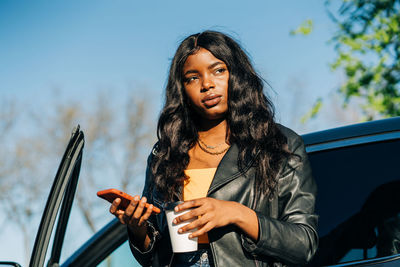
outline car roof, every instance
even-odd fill
[[[305,145],[308,146],[319,144],[321,143],[332,142],[345,139],[356,138],[366,136],[371,136],[379,134],[387,134],[392,132],[396,132],[400,131],[400,117],[394,117],[392,118],[379,120],[360,123],[326,130],[311,133],[302,135]]]

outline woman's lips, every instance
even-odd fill
[[[202,103],[203,102],[205,106],[209,108],[214,106],[218,104],[221,100],[221,95],[209,95],[205,97],[202,99]]]

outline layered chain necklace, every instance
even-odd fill
[[[212,155],[219,155],[225,153],[229,148],[229,146],[223,149],[224,150],[217,151],[213,151],[213,149],[215,149],[224,144],[226,143],[221,143],[214,146],[212,146],[205,144],[199,137],[198,139],[198,144],[201,149],[205,152]]]

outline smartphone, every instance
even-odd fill
[[[126,209],[130,202],[133,198],[134,197],[126,193],[116,189],[107,189],[105,190],[99,191],[97,192],[97,196],[106,200],[111,203],[115,200],[113,199],[119,198],[121,199],[121,203],[119,204],[119,208],[124,209],[122,210]],[[152,211],[157,214],[161,212],[161,210],[153,205],[153,209]],[[145,207],[148,208],[150,204],[146,203]]]

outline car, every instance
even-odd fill
[[[302,135],[318,188],[316,212],[319,216],[319,248],[310,266],[400,266],[400,176],[399,168],[400,134],[400,117],[386,119],[356,124]],[[116,219],[112,220],[89,239],[65,261],[60,263],[60,254],[76,185],[78,179],[84,141],[82,132],[77,127],[74,131],[58,171],[46,205],[30,261],[30,266],[84,266],[140,266],[129,252],[126,228]],[[56,227],[51,251],[46,255],[57,214],[60,218]],[[16,263],[7,262],[11,266],[21,266]]]

